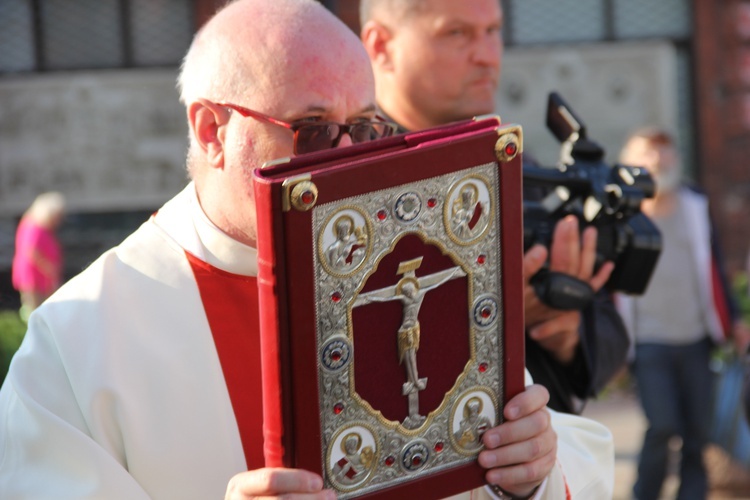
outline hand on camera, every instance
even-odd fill
[[[542,302],[529,282],[532,276],[543,267],[549,255],[549,271],[561,272],[588,283],[596,293],[607,281],[614,268],[614,264],[606,261],[595,274],[594,269],[596,257],[597,230],[589,225],[580,236],[577,217],[569,215],[559,221],[555,227],[550,252],[542,245],[535,245],[524,255],[524,292],[525,326],[531,338],[553,354],[559,362],[566,363],[572,361],[579,340],[579,330],[581,319],[581,311],[567,311],[551,308]]]

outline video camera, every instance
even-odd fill
[[[605,286],[608,290],[640,295],[645,291],[661,251],[661,235],[657,227],[640,209],[642,200],[654,196],[655,188],[653,180],[646,169],[616,164],[611,167],[604,163],[604,150],[597,144],[587,138],[585,126],[556,92],[549,94],[546,126],[561,143],[561,157],[559,165],[554,168],[523,165],[524,194],[524,252],[538,242],[549,248],[556,223],[571,213],[578,218],[581,231],[586,226],[595,226],[598,232],[595,270],[606,261],[614,262],[615,268]],[[550,271],[544,268],[529,280],[541,301],[556,309],[581,309],[592,300],[594,293],[589,284],[569,275]]]

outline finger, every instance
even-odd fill
[[[513,493],[523,492],[528,493],[542,483],[555,465],[556,461],[556,446],[554,451],[547,454],[537,460],[531,462],[499,468],[491,468],[485,475],[486,481],[490,484],[496,484],[505,491]]]
[[[539,271],[543,266],[548,256],[548,250],[542,245],[537,244],[533,246],[524,254],[523,263],[523,269],[524,279],[526,284],[524,288],[524,319],[526,327],[533,325],[543,320],[548,315],[550,310],[539,299],[533,287],[527,284],[531,277]]]
[[[528,285],[524,287],[524,317],[525,327],[528,328],[547,320],[560,314],[560,310],[551,309],[539,299],[533,287]]]
[[[580,342],[580,336],[579,329],[581,321],[581,314],[577,311],[569,311],[560,316],[549,321],[544,322],[530,329],[529,334],[530,338],[537,342],[541,348],[547,351],[558,361],[564,365],[571,363],[574,359]]]
[[[607,261],[600,268],[594,276],[589,280],[589,284],[595,292],[599,290],[606,284],[610,277],[615,267],[614,263]]]
[[[299,469],[269,468],[263,468],[238,474],[232,477],[228,485],[226,498],[243,498],[249,495],[273,495],[287,493],[308,493],[321,492],[324,483],[320,476],[311,472]]]
[[[584,281],[588,281],[592,277],[596,259],[597,234],[597,228],[590,226],[583,230],[582,236],[581,263],[578,272],[578,278]]]
[[[526,387],[524,391],[510,399],[504,408],[503,413],[506,419],[511,420],[515,420],[531,414],[545,407],[549,400],[549,392],[544,386],[537,384]]]
[[[581,316],[579,311],[568,311],[552,319],[539,324],[529,329],[529,336],[536,341],[541,342],[559,336],[567,336],[573,334],[578,337],[578,331],[580,324]]]
[[[485,432],[482,437],[482,442],[488,450],[498,451],[511,444],[518,443],[534,438],[541,435],[550,429],[550,416],[549,412],[545,407],[531,414],[514,421],[507,421]]]
[[[553,238],[550,253],[550,269],[556,271],[577,276],[578,274],[580,257],[580,244],[578,230],[578,222],[575,216],[569,214],[558,222],[553,233]]]
[[[277,495],[273,495],[261,496],[244,494],[239,496],[226,497],[225,500],[278,500],[282,499],[289,500],[336,500],[337,496],[333,490],[323,490],[317,493],[288,493]]]
[[[541,269],[544,264],[548,254],[547,250],[543,245],[537,244],[529,249],[524,255],[523,262],[523,272],[525,281],[528,282],[532,276]]]
[[[519,442],[509,444],[496,449],[484,450],[479,454],[478,459],[479,464],[486,469],[490,469],[509,466],[531,462],[538,460],[556,449],[557,437],[556,433],[548,424],[546,430],[540,434],[532,436]]]

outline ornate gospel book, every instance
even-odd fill
[[[501,422],[504,403],[523,389],[524,343],[522,292],[522,132],[519,126],[501,124],[498,117],[486,117],[432,129],[273,162],[253,172],[258,216],[258,268],[263,366],[264,450],[267,466],[297,467],[319,473],[340,498],[440,498],[484,485],[484,471],[476,462],[483,432]]]

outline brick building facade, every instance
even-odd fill
[[[694,76],[696,120],[695,143],[699,161],[699,180],[711,197],[713,214],[728,262],[729,271],[744,269],[750,243],[750,2],[739,0],[716,2],[709,0],[694,0],[694,19],[695,31],[693,46],[696,68]]]

